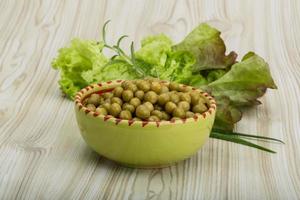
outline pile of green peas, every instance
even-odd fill
[[[172,82],[168,84],[167,83],[163,83],[156,79],[146,79],[144,80],[134,80],[122,82],[121,86],[114,88],[112,92],[107,92],[100,95],[95,93],[83,100],[83,103],[88,109],[102,115],[111,115],[117,118],[128,120],[147,121],[157,121],[181,119],[194,117],[194,115],[201,114],[208,110],[208,104],[204,96],[198,90],[192,90],[188,87]]]

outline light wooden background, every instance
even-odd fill
[[[179,199],[300,199],[300,105],[299,101],[300,91],[300,1],[259,0],[255,1],[214,0],[184,1],[158,0],[154,1],[124,0],[99,1],[93,0],[82,1],[0,0],[0,199],[136,199]],[[208,22],[221,29],[228,48],[237,51],[240,57],[248,51],[253,50],[262,56],[269,62],[272,73],[279,89],[275,91],[269,91],[262,99],[263,105],[249,110],[245,113],[242,121],[238,123],[237,130],[248,133],[259,133],[285,140],[286,145],[272,144],[268,146],[279,152],[273,155],[245,147],[211,139],[195,156],[188,160],[164,169],[142,170],[124,168],[102,158],[88,148],[80,136],[75,122],[72,102],[62,98],[57,83],[59,77],[57,72],[51,69],[50,64],[58,49],[75,37],[99,39],[101,26],[108,19],[112,20],[109,29],[109,40],[113,41],[123,33],[131,36],[127,44],[132,40],[138,42],[145,35],[163,32],[171,36],[175,41],[179,40],[200,22]]]

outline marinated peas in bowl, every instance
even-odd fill
[[[124,81],[121,85],[116,87],[110,92],[101,94],[95,93],[84,99],[84,106],[90,110],[102,115],[110,115],[114,117],[126,120],[130,120],[132,119],[140,121],[144,120],[147,121],[157,121],[182,119],[195,117],[193,115],[200,115],[208,110],[208,103],[205,98],[200,92],[199,90],[193,90],[184,85],[180,85],[177,83],[166,84],[154,79],[147,80],[142,80]]]
[[[91,85],[78,92],[75,98],[75,110],[76,118],[82,137],[89,146],[102,156],[126,166],[144,168],[150,168],[163,167],[188,158],[199,150],[208,139],[214,121],[216,110],[216,103],[213,97],[206,93],[190,86],[154,79],[146,79],[144,80],[137,80],[125,81],[121,80],[111,81]]]

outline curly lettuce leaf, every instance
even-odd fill
[[[136,58],[138,62],[142,62],[146,64],[142,65],[148,68],[144,70],[148,72],[148,74],[147,75],[156,77],[161,76],[161,75],[165,70],[165,66],[168,58],[168,54],[171,53],[172,47],[172,41],[170,38],[163,34],[158,34],[160,35],[149,36],[143,39],[141,43],[141,48],[137,51],[135,53],[135,58]]]
[[[195,62],[194,58],[190,53],[182,51],[178,51],[170,53],[169,58],[164,70],[161,72],[160,77],[162,79],[166,79],[172,81],[188,84],[189,84],[190,80],[189,80],[192,75],[192,68]]]
[[[183,41],[173,47],[174,50],[186,51],[191,53],[195,56],[196,60],[196,64],[194,66],[193,71],[198,72],[202,70],[213,69],[224,69],[230,67],[233,63],[234,65],[237,55],[235,52],[231,52],[227,55],[225,55],[226,49],[225,45],[223,41],[220,36],[220,31],[212,27],[205,23],[202,23],[191,32],[186,37]]]
[[[60,49],[57,58],[53,59],[52,63],[52,67],[60,71],[61,78],[59,82],[60,87],[63,92],[68,98],[73,98],[77,91],[91,83],[92,83],[93,79],[85,79],[82,75],[84,72],[89,71],[98,70],[108,62],[108,60],[102,53],[103,46],[104,46],[102,42],[98,42],[90,40],[72,39],[70,46]]]
[[[144,71],[148,72],[147,76],[152,76],[157,77],[163,80],[175,81],[188,84],[189,80],[192,75],[192,68],[195,63],[195,59],[193,55],[188,52],[184,51],[172,51],[172,40],[163,34],[158,34],[160,35],[148,36],[142,40],[142,48],[135,52],[135,56],[138,62],[142,62],[144,68],[149,68],[144,70]]]
[[[126,62],[122,60],[113,60],[108,63],[104,66],[103,67],[82,72],[82,77],[89,82],[93,83],[94,82],[106,81],[120,79],[129,80],[137,78],[137,77],[136,73],[132,70],[132,66],[130,65]]]
[[[148,36],[144,38],[141,42],[141,48],[137,51],[135,53],[135,58],[143,61],[149,64],[156,65],[164,65],[165,62],[167,58],[167,54],[171,51],[172,43],[173,43],[171,39],[165,35],[164,34],[160,34],[158,35]]]

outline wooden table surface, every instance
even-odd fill
[[[205,0],[173,1],[158,0],[154,1],[124,0],[99,1],[95,0],[80,1],[0,0],[0,167],[0,199],[137,199],[179,199],[300,199],[300,102],[300,1],[267,0],[263,1]],[[276,150],[278,154],[269,154],[246,147],[212,139],[194,156],[188,160],[164,169],[143,170],[123,168],[99,156],[86,145],[80,135],[74,117],[73,102],[63,98],[57,84],[60,75],[51,68],[51,59],[57,55],[57,50],[68,43],[74,37],[99,39],[102,25],[107,19],[111,19],[108,38],[112,42],[122,34],[130,35],[127,45],[132,40],[138,43],[143,36],[162,32],[171,36],[175,41],[179,41],[194,27],[201,22],[208,22],[221,30],[228,49],[238,52],[240,56],[252,49],[268,61],[273,76],[278,86],[278,90],[269,90],[262,99],[263,105],[246,111],[241,122],[237,123],[236,130],[247,133],[259,133],[284,140],[286,145],[271,144],[266,146]]]

